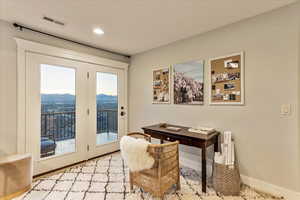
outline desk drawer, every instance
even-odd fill
[[[182,137],[174,135],[162,134],[163,133],[150,132],[152,133],[147,133],[152,136],[151,137],[155,138],[160,139],[171,142],[178,141],[179,141],[180,144],[191,145],[192,145],[193,141],[194,140],[189,138],[183,137]]]
[[[184,138],[179,136],[175,136],[171,135],[173,136],[164,135],[163,140],[169,141],[171,142],[175,141],[179,141],[180,144],[191,145],[193,144],[193,140],[188,138]]]

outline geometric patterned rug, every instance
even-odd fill
[[[119,153],[114,153],[87,162],[79,166],[69,168],[55,174],[35,180],[33,184],[32,189],[23,195],[14,200],[154,200],[149,193],[145,193],[139,188],[135,187],[131,193],[129,189],[128,169],[121,157]],[[165,197],[164,200],[270,200],[281,199],[255,191],[247,186],[243,186],[240,196],[234,197],[226,197],[218,195],[209,184],[207,189],[207,193],[202,193],[201,188],[201,178],[200,173],[192,169],[185,167],[181,167],[181,191],[176,191],[175,189],[171,189]]]

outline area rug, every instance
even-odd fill
[[[119,152],[93,160],[89,161],[79,166],[73,167],[53,175],[35,180],[31,190],[14,200],[154,200],[149,193],[145,193],[139,188],[135,187],[134,191],[130,192],[129,185],[128,169],[121,157]],[[240,196],[236,197],[225,197],[217,194],[209,184],[207,189],[207,193],[202,193],[201,188],[201,177],[200,173],[192,169],[185,167],[181,167],[181,191],[175,191],[175,189],[171,189],[165,197],[164,200],[248,200],[272,200],[281,199],[255,191],[246,186],[243,186]]]

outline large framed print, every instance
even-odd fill
[[[225,56],[210,59],[209,64],[209,75],[210,73],[209,80],[209,103],[212,105],[244,105],[244,52],[239,52],[241,53],[237,53]]]
[[[204,100],[204,59],[199,61],[192,61],[176,64],[173,65],[173,98],[174,104],[189,105],[199,105],[203,104]]]
[[[170,102],[170,67],[166,67],[164,68],[158,68],[153,70],[153,83],[152,87],[153,89],[152,102],[155,104],[169,104]]]

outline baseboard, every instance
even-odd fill
[[[279,186],[275,185],[250,177],[243,175],[241,175],[242,182],[247,185],[255,189],[255,190],[271,194],[275,196],[283,197],[287,200],[299,200],[300,198],[300,193],[295,191],[290,190]],[[181,165],[189,167],[196,170],[201,170],[201,157],[198,155],[189,153],[182,151],[180,151],[180,163]],[[207,162],[209,166],[210,165],[212,164],[212,160],[208,160]],[[208,170],[208,173],[210,173],[210,170]]]
[[[271,194],[275,196],[284,197],[285,199],[286,200],[299,200],[300,198],[300,193],[295,191],[290,190],[282,187],[265,182],[254,178],[243,175],[241,175],[242,181],[245,184],[259,191],[265,192]]]

